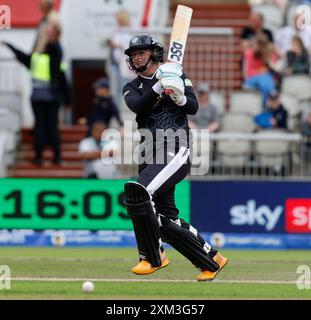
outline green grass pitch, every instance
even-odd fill
[[[130,272],[132,266],[137,263],[137,254],[135,249],[131,248],[46,248],[4,247],[0,249],[0,265],[8,265],[11,270],[11,289],[0,289],[0,299],[107,299],[112,300],[131,299],[205,299],[311,299],[311,290],[306,289],[302,290],[297,288],[296,281],[299,276],[296,269],[301,265],[308,265],[311,269],[311,254],[307,251],[276,251],[222,250],[223,254],[229,258],[229,263],[219,274],[214,282],[206,283],[195,282],[196,276],[200,273],[187,260],[174,250],[167,249],[168,256],[171,262],[168,267],[148,276],[136,276]],[[88,279],[94,280],[95,290],[91,293],[83,293],[81,289],[82,283]]]

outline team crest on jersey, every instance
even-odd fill
[[[193,85],[190,79],[185,79],[184,84],[185,82],[185,86],[188,86],[193,87]]]

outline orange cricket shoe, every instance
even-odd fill
[[[141,260],[137,265],[132,268],[132,272],[135,274],[140,275],[147,275],[152,273],[156,271],[169,265],[170,262],[168,258],[167,257],[165,252],[163,252],[160,254],[162,263],[160,267],[154,267],[146,260]]]
[[[218,252],[213,258],[214,261],[219,265],[219,269],[217,271],[213,272],[208,270],[202,271],[202,272],[197,278],[198,281],[210,281],[214,280],[216,276],[223,267],[225,267],[228,262],[228,259]]]

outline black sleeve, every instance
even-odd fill
[[[159,95],[151,89],[143,95],[142,95],[129,83],[124,86],[123,91],[123,95],[126,103],[130,110],[137,114],[143,113],[147,111],[146,108],[150,108],[151,109],[153,105],[157,102]]]
[[[70,105],[71,102],[70,95],[69,87],[65,72],[61,71],[59,75],[59,89],[63,98],[63,101],[66,106]]]
[[[198,102],[194,92],[194,90],[191,82],[188,78],[187,80],[187,76],[184,74],[183,76],[185,84],[185,95],[187,98],[187,102],[184,106],[180,106],[182,107],[186,114],[193,115],[197,113],[198,107]]]
[[[26,68],[30,69],[31,57],[31,55],[25,53],[19,50],[12,45],[8,43],[5,42],[6,46],[13,52],[17,60],[25,66]]]

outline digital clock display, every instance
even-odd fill
[[[0,229],[34,229],[38,230],[51,229],[78,229],[101,230],[132,230],[132,223],[126,212],[123,202],[124,196],[124,185],[127,180],[109,180],[63,179],[0,179]],[[183,181],[176,186],[176,204],[180,211],[180,217],[189,222],[190,210],[190,185],[188,181]]]

